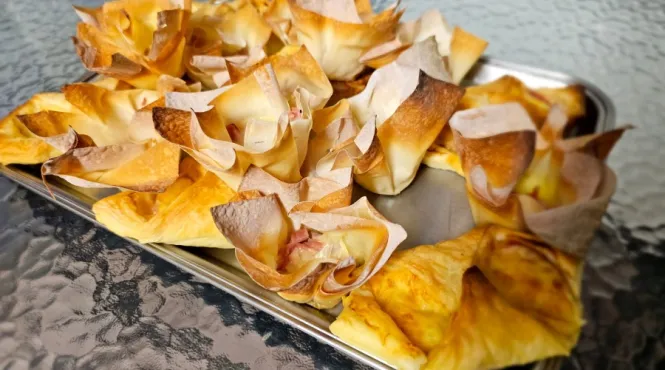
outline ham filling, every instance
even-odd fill
[[[289,242],[280,251],[280,255],[279,262],[277,267],[278,271],[285,272],[289,272],[290,268],[298,266],[300,261],[305,261],[310,259],[324,248],[325,244],[317,240],[316,240],[309,230],[303,227],[302,228],[292,233]]]
[[[294,107],[289,110],[288,115],[289,120],[291,121],[293,120],[302,118],[303,114],[303,110],[299,108],[295,107]]]
[[[233,143],[240,144],[242,143],[241,133],[239,128],[234,124],[230,124],[226,126],[227,131]]]

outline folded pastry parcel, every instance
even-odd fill
[[[382,156],[380,160],[362,159],[370,164],[369,168],[358,168],[355,177],[356,182],[374,193],[391,195],[398,194],[412,182],[427,150],[434,141],[454,111],[463,94],[463,89],[449,82],[449,76],[438,53],[435,38],[431,38],[415,44],[405,51],[393,62],[375,71],[371,76],[366,88],[359,94],[347,100],[353,119],[358,127],[359,136],[355,141],[363,155],[370,153],[376,156]],[[371,139],[374,126],[378,142],[375,150]],[[345,104],[340,102],[338,108]]]
[[[13,163],[30,164],[42,163],[75,147],[98,145],[124,144],[131,141],[131,124],[135,113],[141,108],[158,99],[160,94],[154,91],[128,88],[116,79],[106,79],[93,83],[77,83],[64,86],[61,93],[44,93],[35,95],[27,102],[12,112],[0,122],[0,163],[7,164]]]
[[[235,63],[228,63],[228,70],[231,83],[237,83],[249,76],[256,70],[262,66],[270,64],[274,71],[281,90],[287,95],[294,91],[298,87],[306,89],[311,95],[309,103],[312,109],[318,109],[324,107],[326,103],[333,93],[331,84],[324,72],[305,46],[284,46],[276,53],[251,65],[246,65]]]
[[[127,89],[114,91],[87,83],[77,83],[75,84],[65,85],[62,89],[65,99],[83,114],[78,119],[70,119],[65,122],[79,134],[88,136],[97,146],[115,145],[136,142],[133,132],[134,116],[140,109],[153,103],[163,96],[162,92],[142,89]],[[158,137],[153,134],[153,138]]]
[[[579,289],[580,281],[579,260],[549,247],[530,235],[495,226],[477,228],[456,239],[396,252],[375,276],[343,300],[344,310],[331,325],[330,330],[344,341],[374,355],[399,369],[436,369],[467,370],[498,368],[531,362],[552,356],[567,355],[574,346],[583,323]]]
[[[583,116],[585,112],[585,97],[583,85],[571,85],[560,88],[544,88],[530,89],[520,80],[512,76],[507,75],[489,83],[467,87],[465,94],[460,104],[459,110],[475,108],[487,105],[493,105],[514,102],[520,103],[527,111],[537,127],[541,127],[553,105],[560,105],[571,120]]]
[[[396,27],[403,11],[398,9],[398,3],[377,14],[373,13],[370,0],[288,0],[288,10],[279,4],[268,14],[273,14],[273,24],[278,24],[282,31],[279,35],[287,44],[296,36],[298,43],[305,45],[322,67],[328,77],[332,80],[350,81],[365,68],[359,59],[364,53],[373,47],[389,40],[394,37]]]
[[[440,57],[445,58],[448,70],[454,83],[459,84],[481,56],[488,45],[486,41],[465,31],[461,27],[450,28],[442,14],[437,9],[432,9],[425,12],[419,19],[399,24],[394,38],[373,48],[365,53],[359,60],[373,68],[378,68],[395,60],[399,54],[415,43],[434,37],[437,43],[437,50]]]
[[[241,54],[250,50],[264,47],[271,35],[271,29],[262,17],[259,10],[251,0],[237,0],[216,3],[192,2],[192,15],[189,23],[188,46],[195,49],[194,54],[201,51],[209,51],[213,48],[215,53],[226,56]]]
[[[176,144],[210,171],[215,173],[234,189],[238,187],[250,164],[260,168],[282,181],[293,183],[301,180],[300,168],[305,159],[311,124],[310,102],[312,98],[308,91],[292,85],[293,90],[285,91],[278,82],[275,71],[269,64],[260,66],[249,76],[230,87],[196,94],[169,94],[166,99],[166,108],[153,108],[153,119],[156,129],[165,139]]]
[[[185,73],[184,58],[187,26],[191,13],[191,1],[151,0],[117,0],[104,3],[100,8],[92,8],[74,7],[82,22],[78,23],[76,35],[73,39],[76,50],[83,64],[88,70],[119,79],[139,88],[155,88],[157,78],[163,74],[180,77]]]
[[[161,192],[177,178],[180,153],[178,146],[162,140],[155,132],[144,134],[141,141],[134,140],[135,116],[138,111],[158,100],[162,93],[154,91],[128,88],[117,80],[107,79],[96,83],[80,83],[63,86],[62,93],[38,94],[2,120],[0,125],[2,129],[0,159],[3,164],[15,163],[32,164],[42,163],[42,176],[55,175],[75,185],[83,187],[115,187],[140,191]]]
[[[186,67],[188,76],[195,81],[200,81],[208,89],[218,88],[229,83],[228,65],[232,64],[247,67],[252,65],[266,57],[264,49],[272,33],[270,26],[262,17],[257,8],[250,1],[239,0],[231,2],[225,2],[217,4],[193,2],[192,7],[192,15],[190,20],[187,34]]]
[[[362,126],[358,125],[353,115],[349,101],[345,99],[340,101],[334,105],[313,112],[313,122],[306,159],[301,170],[304,175],[313,176],[325,176],[332,171],[338,171],[345,168],[353,168],[354,174],[362,174],[377,166],[384,157],[379,140],[376,134],[376,124],[374,116]]]
[[[521,230],[527,230],[538,236],[550,245],[577,256],[584,256],[590,241],[600,223],[616,185],[615,174],[605,165],[605,160],[614,145],[628,127],[621,128],[606,132],[565,139],[563,135],[569,121],[564,109],[559,106],[553,107],[539,131],[525,109],[519,103],[507,103],[460,111],[454,114],[450,123],[466,180],[469,199],[476,225],[495,224]]]
[[[227,203],[237,194],[213,173],[207,171],[192,158],[188,157],[181,162],[179,177],[161,193],[152,193],[128,191],[119,193],[97,201],[92,208],[97,220],[110,230],[121,236],[134,238],[143,243],[163,243],[187,246],[221,248],[229,248],[233,247],[216,228],[209,208]]]
[[[34,164],[41,163],[60,154],[76,145],[77,139],[76,134],[70,131],[66,125],[62,124],[63,118],[76,115],[75,109],[64,97],[63,93],[41,93],[35,95],[25,103],[14,110],[0,121],[0,164]],[[51,112],[44,118],[55,122],[45,125],[45,129],[34,129],[34,133],[26,127],[20,117],[26,115],[35,115],[46,111]],[[43,138],[54,139],[48,141]],[[41,117],[46,116],[42,113]]]
[[[255,282],[264,288],[276,292],[285,299],[308,304],[318,308],[329,308],[335,306],[347,293],[361,285],[379,271],[400,242],[407,238],[403,228],[384,219],[369,203],[365,197],[348,207],[333,209],[322,212],[311,212],[295,211],[287,214],[277,193],[265,196],[251,197],[212,208],[212,214],[220,231],[236,248],[235,253],[239,263]]]
[[[293,26],[293,19],[288,0],[267,0],[257,6],[264,19],[272,29],[273,33],[282,45],[294,45],[298,44],[298,39]]]
[[[456,110],[464,110],[489,105],[494,105],[515,102],[521,104],[538,128],[544,124],[545,119],[554,105],[560,105],[565,111],[571,122],[568,127],[572,128],[575,120],[584,116],[586,108],[584,87],[580,85],[573,85],[557,88],[542,88],[530,89],[520,80],[512,76],[506,75],[494,81],[484,84],[466,87],[465,93]],[[430,147],[423,161],[429,167],[453,171],[463,176],[461,165],[455,148],[453,135],[450,125],[445,125],[435,143]]]
[[[111,145],[101,147],[93,146],[72,149],[61,155],[44,162],[41,169],[42,178],[50,175],[59,177],[76,186],[87,188],[117,188],[142,192],[162,192],[178,178],[178,168],[180,161],[180,150],[178,146],[166,141],[151,140],[137,145],[132,143]]]
[[[265,58],[266,55],[262,48],[249,49],[246,54],[242,54],[229,56],[207,55],[195,55],[191,57],[187,67],[187,73],[190,78],[196,81],[200,81],[207,89],[215,89],[232,83],[230,73],[230,69],[234,68],[249,68],[255,65]]]

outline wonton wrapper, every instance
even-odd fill
[[[217,4],[198,2],[192,4],[192,14],[189,24],[188,44],[191,55],[210,55],[229,56],[238,54],[251,49],[264,47],[271,35],[271,29],[261,16],[260,12],[251,1],[243,0],[221,2]]]
[[[81,120],[82,116],[72,113],[49,111],[32,114],[17,117],[30,132],[36,137],[49,145],[61,153],[67,152],[69,150],[78,147],[94,146],[94,144],[88,136],[83,136],[79,135],[68,125]]]
[[[493,105],[514,102],[520,103],[527,111],[537,127],[541,127],[554,103],[561,105],[569,118],[573,119],[581,117],[585,114],[585,99],[584,88],[579,85],[573,85],[562,88],[552,88],[530,89],[521,81],[515,77],[507,75],[489,83],[468,87],[458,109],[463,110],[489,105]]]
[[[73,149],[60,156],[47,161],[42,166],[42,176],[55,175],[74,185],[86,188],[99,188],[114,187],[142,192],[162,192],[178,178],[178,168],[180,160],[180,150],[178,146],[165,141],[159,142],[150,141],[142,144],[122,144],[99,147],[89,147]]]
[[[322,67],[329,79],[347,81],[351,80],[364,69],[364,65],[359,61],[360,56],[369,49],[394,37],[395,29],[403,11],[397,10],[397,4],[378,14],[369,13],[366,4],[360,8],[364,11],[361,15],[353,0],[288,0],[289,7],[296,36],[301,44],[305,45]]]
[[[228,7],[232,9],[220,16],[217,25],[223,41],[226,46],[224,51],[225,55],[231,55],[233,46],[237,50],[249,50],[263,48],[269,40],[272,30],[262,17],[256,7],[248,1],[242,1],[229,2],[220,4],[221,7]]]
[[[127,90],[134,89],[133,86],[123,81],[110,77],[101,77],[87,83],[110,90],[118,91],[121,90]]]
[[[373,120],[365,124],[362,128],[357,125],[351,111],[349,100],[341,100],[335,105],[313,112],[313,134],[309,141],[307,155],[302,171],[307,176],[325,176],[334,171],[352,167],[355,174],[362,174],[377,166],[384,158],[376,132],[376,125]]]
[[[435,38],[430,38],[422,42],[415,44],[403,53],[393,62],[379,69],[373,73],[364,92],[349,99],[351,110],[357,123],[364,125],[375,117],[377,135],[384,158],[376,166],[361,174],[355,176],[356,182],[372,192],[391,195],[398,194],[412,182],[427,150],[434,141],[454,111],[463,94],[463,89],[445,81],[448,77],[442,61],[437,55]]]
[[[134,142],[132,134],[134,116],[140,109],[153,103],[163,95],[155,91],[139,89],[131,89],[116,91],[112,91],[90,84],[78,83],[63,86],[62,90],[66,99],[84,115],[85,119],[70,122],[69,125],[79,134],[89,136],[97,146],[116,145]],[[156,138],[155,134],[151,138]]]
[[[344,308],[330,327],[331,332],[353,347],[361,349],[400,370],[419,370],[427,361],[427,356],[423,351],[411,342],[391,316],[385,312],[375,299],[371,291],[365,285],[353,291],[349,296],[342,298]]]
[[[283,94],[288,96],[299,87],[303,88],[309,92],[311,96],[309,104],[312,109],[318,109],[323,107],[331,96],[333,92],[331,84],[324,72],[314,58],[304,46],[286,46],[277,53],[268,57],[253,65],[246,67],[242,65],[232,63],[228,65],[231,82],[236,83],[249,76],[258,69],[266,65],[270,64],[275,73],[278,82]]]
[[[77,83],[64,86],[61,93],[44,93],[35,95],[27,102],[13,111],[0,122],[0,163],[6,164],[13,163],[31,164],[42,163],[77,146],[104,145],[125,143],[130,140],[131,123],[134,115],[139,108],[157,99],[159,94],[153,91],[130,89],[121,81],[107,78],[93,83]]]
[[[563,135],[568,119],[563,108],[555,105],[539,132],[523,107],[515,102],[500,105],[488,106],[457,112],[450,121],[466,179],[470,205],[477,225],[496,224],[520,230],[529,230],[554,247],[577,256],[584,256],[605,211],[616,186],[615,174],[604,164],[606,156],[626,128],[564,140]]]
[[[268,0],[269,4],[265,6],[262,12],[263,17],[270,26],[277,37],[283,45],[292,45],[298,43],[298,39],[293,26],[291,10],[290,11],[288,0]]]
[[[189,21],[186,37],[186,48],[184,56],[185,67],[187,76],[192,80],[199,82],[208,89],[215,89],[214,74],[225,68],[225,62],[222,56],[223,52],[224,44],[220,30],[218,28],[220,24],[220,15],[232,11],[230,7],[220,4],[216,5],[211,3],[193,2],[192,7],[192,14]]]
[[[142,243],[164,243],[185,246],[223,248],[233,248],[216,227],[210,212],[211,207],[226,203],[235,196],[235,192],[228,187],[215,174],[206,171],[191,158],[185,158],[180,165],[180,177],[160,194],[136,192],[122,192],[97,201],[92,208],[97,221],[113,232],[121,236],[134,238]]]
[[[231,63],[247,67],[255,64],[266,57],[264,48],[271,35],[271,29],[261,16],[255,6],[248,1],[225,2],[220,4],[194,3],[194,9],[190,23],[190,33],[188,37],[188,48],[187,75],[194,80],[202,82],[207,89],[214,89],[226,85],[230,82],[227,64]]]
[[[208,89],[216,89],[231,83],[231,78],[229,72],[229,64],[236,66],[238,68],[250,68],[264,59],[266,55],[262,48],[255,48],[249,50],[246,55],[237,55],[226,57],[210,55],[197,55],[192,57],[188,65],[188,75],[193,79],[200,82]]]
[[[527,88],[525,84],[515,77],[508,75],[486,84],[467,87],[465,94],[458,106],[458,110],[464,110],[489,105],[496,105],[511,102],[520,103],[527,111],[537,127],[541,127],[550,111],[557,104],[564,108],[566,114],[572,121],[585,115],[585,96],[584,87],[580,85],[572,85],[561,88],[540,88],[533,90]],[[447,164],[457,162],[453,134],[449,126],[445,126],[434,144],[430,147],[423,163],[431,167],[447,170],[452,170],[462,175],[461,171]],[[442,156],[442,149],[446,151]]]
[[[31,132],[52,145],[57,133],[62,133],[71,127],[78,137],[78,147],[94,145],[98,146],[117,145],[132,143],[141,143],[159,137],[151,126],[146,130],[141,125],[139,112],[143,109],[147,109],[157,101],[163,93],[148,90],[136,89],[126,89],[115,91],[89,83],[78,83],[63,86],[62,90],[64,97],[73,108],[71,113],[64,113],[47,111],[21,116],[20,119]],[[62,154],[75,146],[58,148]],[[175,88],[172,81],[166,81],[161,85],[169,85],[169,88]],[[84,138],[91,143],[82,146],[81,138]],[[177,78],[179,82],[185,83]]]
[[[236,248],[237,261],[256,283],[269,290],[278,292],[283,298],[301,303],[307,303],[318,308],[330,308],[337,304],[343,296],[363,283],[377,272],[406,235],[403,228],[384,219],[369,203],[365,197],[348,207],[333,209],[323,213],[299,212],[285,213],[277,194],[267,196],[234,202],[213,208],[212,213],[219,229]],[[310,231],[319,234],[310,236]],[[297,239],[302,234],[305,238]]]
[[[191,2],[187,1],[177,4],[168,0],[119,0],[104,3],[100,8],[93,9],[74,7],[82,22],[77,24],[77,34],[73,39],[76,50],[83,64],[88,70],[119,79],[139,88],[154,89],[158,77],[163,74],[180,77],[184,74],[183,56],[185,51],[186,42],[185,33],[191,13]]]
[[[33,96],[27,102],[15,109],[0,121],[0,164],[35,164],[43,162],[62,153],[63,151],[51,145],[35,135],[24,124],[18,116],[40,113],[38,112],[49,111],[62,116],[76,110],[64,97],[62,93],[41,93]],[[52,128],[48,134],[39,132],[44,136],[67,135],[66,126]]]
[[[344,168],[328,172],[325,177],[308,176],[296,183],[286,183],[279,180],[257,167],[250,167],[241,181],[238,192],[257,191],[265,195],[274,194],[278,195],[282,204],[287,212],[304,211],[322,212],[331,209],[349,206],[351,202],[353,180],[351,168]]]
[[[190,84],[179,78],[174,77],[167,75],[162,75],[157,79],[156,86],[156,91],[162,96],[170,92],[200,92],[202,89],[202,84],[199,82],[197,82]]]
[[[450,120],[450,125],[455,135],[456,144],[468,185],[474,192],[491,204],[497,206],[504,204],[522,175],[531,162],[535,146],[536,134],[535,127],[524,109],[517,102],[500,105],[493,105],[480,108],[457,112]]]
[[[577,260],[543,245],[531,236],[497,227],[475,229],[457,239],[397,252],[380,271],[361,288],[344,299],[344,309],[329,329],[343,340],[371,353],[400,369],[458,369],[501,368],[512,365],[524,364],[548,357],[568,354],[575,344],[582,324],[579,290],[579,265]]]
[[[436,144],[432,144],[425,155],[422,163],[429,167],[454,172],[461,176],[464,176],[463,170],[461,166],[459,155],[458,155],[450,150]]]
[[[373,70],[367,70],[367,71],[357,76],[355,80],[349,81],[330,81],[333,89],[333,94],[328,102],[328,105],[333,105],[339,102],[340,100],[347,99],[360,93],[365,89],[370,78],[372,74]]]
[[[300,169],[305,157],[311,124],[308,102],[310,97],[306,90],[298,89],[291,96],[292,104],[283,96],[272,69],[269,64],[258,69],[251,76],[232,86],[215,91],[193,94],[189,97],[184,94],[170,103],[167,95],[167,104],[179,108],[153,108],[153,120],[157,131],[167,140],[179,145],[207,169],[215,173],[234,189],[238,189],[243,176],[251,164],[259,167],[282,181],[292,183],[301,180]],[[214,109],[205,110],[209,103]],[[190,112],[178,109],[194,109]]]
[[[379,68],[393,61],[405,50],[415,43],[421,42],[434,36],[437,43],[437,49],[439,56],[447,58],[448,70],[454,83],[459,84],[465,76],[481,56],[488,45],[486,41],[471,34],[458,27],[451,30],[445,19],[437,9],[427,10],[418,20],[401,23],[398,27],[395,38],[371,49],[361,57],[360,61],[373,68]]]

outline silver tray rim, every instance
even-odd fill
[[[176,246],[152,243],[143,244],[129,238],[121,237],[128,242],[166,261],[248,304],[253,306],[325,343],[355,360],[374,368],[387,370],[394,368],[381,360],[344,342],[330,332],[328,328],[329,323],[324,317],[317,317],[316,310],[281,299],[277,294],[267,291],[248,281],[248,277],[242,279],[229,270],[234,268],[228,265],[222,269],[223,263],[216,264]],[[561,84],[579,84],[585,87],[587,96],[596,105],[598,112],[598,119],[596,123],[596,132],[602,132],[614,128],[616,117],[615,109],[611,100],[600,88],[585,80],[568,74],[496,59],[489,57],[482,57],[477,64],[476,69],[486,66],[493,66],[517,73],[529,75]],[[61,182],[49,180],[49,186],[55,198],[53,198],[40,179],[18,167],[0,165],[0,173],[31,191],[57,204],[100,227],[107,229],[96,220],[91,209],[93,199],[68,187]],[[537,370],[557,369],[561,366],[562,357],[546,359],[535,363],[532,369]],[[74,82],[88,82],[98,75],[93,72],[87,72]]]

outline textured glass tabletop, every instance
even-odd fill
[[[210,286],[55,205],[0,177],[0,369],[224,369],[363,368],[333,349]],[[616,105],[619,123],[629,122],[639,127],[625,135],[609,159],[621,181],[602,228],[592,246],[585,272],[583,297],[587,322],[573,356],[564,365],[570,369],[630,369],[665,368],[665,127],[665,2],[649,0],[494,0],[403,1],[409,20],[431,6],[441,9],[451,24],[458,24],[490,40],[488,54],[501,59],[570,73],[591,81],[610,95]],[[57,90],[61,84],[73,81],[84,72],[68,38],[74,34],[76,18],[68,0],[0,0],[0,112],[2,116],[37,92]],[[81,0],[78,5],[95,5],[100,3]]]

